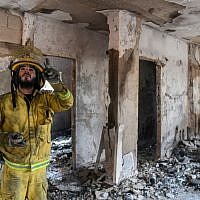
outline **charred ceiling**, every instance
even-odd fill
[[[177,12],[185,7],[178,4],[167,2],[162,1],[164,0],[145,0],[141,1],[137,0],[138,1],[122,0],[113,1],[97,0],[68,0],[66,3],[66,0],[48,0],[36,6],[36,7],[31,10],[35,12],[40,12],[44,11],[45,12],[54,9],[61,10],[69,13],[72,17],[72,23],[88,23],[90,28],[96,30],[100,30],[107,31],[108,29],[106,17],[102,14],[97,11],[117,9],[122,10],[127,10],[145,18],[146,21],[150,21],[154,23],[159,25],[163,25],[164,23],[172,21],[173,18],[179,15]]]
[[[89,28],[96,30],[108,30],[107,21],[105,16],[97,12],[86,5],[82,4],[75,0],[67,0],[69,1],[61,0],[48,0],[41,4],[36,6],[33,10],[32,8],[32,12],[36,13],[41,12],[47,12],[53,10],[58,10],[69,13],[72,18],[71,21],[67,21],[67,22],[74,23],[84,23],[89,24]]]
[[[151,26],[153,26],[162,31],[165,31],[180,38],[186,39],[192,41],[199,42],[199,32],[200,24],[199,20],[200,14],[200,4],[199,0],[189,0],[191,1],[183,0],[114,0],[110,1],[106,0],[0,0],[0,7],[11,9],[15,9],[23,12],[24,11],[35,13],[48,17],[49,17],[69,23],[74,23],[81,24],[86,27],[93,30],[102,31],[108,31],[107,18],[100,12],[106,10],[127,10],[136,14],[140,16]]]

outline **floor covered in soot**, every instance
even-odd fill
[[[97,199],[120,200],[163,200],[167,199],[174,200],[200,200],[200,140],[196,139],[191,141],[181,141],[178,146],[174,149],[171,157],[167,159],[154,161],[140,160],[138,163],[138,171],[135,177],[125,180],[118,185],[113,185],[107,182],[107,176],[103,167],[103,165],[100,165],[98,171],[94,171],[94,166],[90,166],[73,172],[72,167],[72,160],[71,137],[60,136],[52,141],[52,149],[51,162],[48,168],[48,179],[49,183],[48,200],[90,200]]]

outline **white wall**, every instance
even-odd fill
[[[23,40],[24,41],[29,37],[33,37],[35,45],[41,49],[44,54],[72,58],[76,59],[76,136],[77,166],[83,165],[89,162],[94,162],[96,158],[102,128],[106,121],[107,83],[108,60],[105,53],[108,48],[108,36],[80,28],[75,25],[71,25],[41,17],[37,17],[29,14],[25,14]],[[140,41],[140,56],[157,61],[158,59],[166,65],[161,69],[161,147],[161,156],[163,156],[173,144],[176,128],[178,126],[178,132],[182,132],[186,133],[187,121],[187,79],[188,49],[187,44],[170,36],[155,30],[147,26],[143,26]]]
[[[80,28],[75,25],[68,24],[42,17],[26,14],[25,13],[23,40],[24,43],[28,37],[33,37],[35,46],[41,49],[44,54],[72,58],[76,60],[76,106],[76,155],[77,167],[90,162],[95,162],[100,140],[101,132],[106,120],[106,108],[105,104],[107,95],[107,79],[106,81],[108,66],[108,60],[106,53],[108,41],[108,37],[105,35],[81,28]]]
[[[165,64],[161,69],[161,156],[164,156],[166,152],[170,152],[175,136],[176,128],[178,128],[178,136],[176,136],[177,140],[181,138],[180,134],[184,133],[185,136],[187,132],[187,93],[188,60],[188,45],[182,41],[144,25],[142,31],[140,41],[140,55],[149,59],[156,61],[160,60],[161,62]]]

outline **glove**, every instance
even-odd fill
[[[53,68],[45,68],[44,72],[44,76],[51,85],[53,88],[55,92],[59,92],[63,90],[63,86],[61,74],[63,73],[59,72]]]
[[[8,146],[11,147],[23,147],[26,145],[26,141],[23,137],[22,134],[15,132],[13,133],[9,133],[8,136]]]
[[[61,82],[60,77],[60,75],[58,71],[53,68],[45,68],[44,72],[44,76],[47,81],[51,83],[49,84],[57,84]]]

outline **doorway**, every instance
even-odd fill
[[[73,80],[75,79],[74,76],[74,60],[72,59],[59,57],[53,56],[45,56],[46,59],[48,59],[50,67],[52,67],[58,71],[58,72],[62,72],[62,79],[64,83],[71,92],[74,93],[73,90],[74,89],[73,86],[74,85]],[[52,125],[52,137],[53,139],[60,136],[71,136],[72,126],[73,119],[72,115],[73,116],[72,112],[73,108],[71,109],[63,112],[55,113],[54,117],[54,121]]]
[[[53,122],[51,132],[52,139],[51,144],[51,151],[50,164],[47,169],[47,174],[48,182],[51,187],[53,185],[64,184],[63,177],[70,177],[70,174],[74,168],[75,164],[75,143],[75,116],[74,112],[75,108],[75,102],[73,107],[68,110],[63,112],[59,112],[54,114]],[[75,68],[76,70],[75,60],[72,59],[53,56],[44,56],[48,61],[49,67],[53,68],[62,74],[62,80],[66,86],[72,93],[74,97],[74,103],[75,101],[76,81],[75,76],[76,78],[76,73]]]
[[[157,86],[156,76],[157,78],[156,69],[156,63],[154,62],[149,61],[145,60],[140,60],[139,65],[139,96],[138,103],[139,101],[138,110],[138,143],[137,141],[138,149],[138,160],[153,160],[156,158],[157,144]]]

